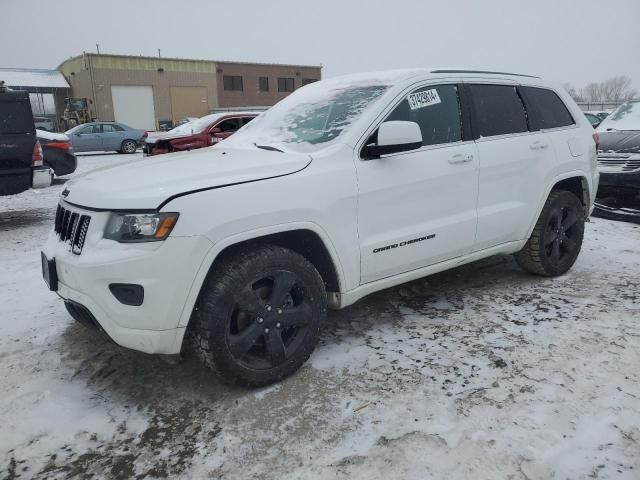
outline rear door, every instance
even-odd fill
[[[541,131],[530,131],[525,104],[515,83],[470,83],[466,86],[469,96],[480,163],[478,202],[478,223],[476,251],[525,238],[537,212],[541,199],[550,180],[557,173],[556,160],[551,140]]]
[[[102,148],[107,151],[119,150],[124,139],[125,130],[120,126],[116,124],[112,123],[100,123],[101,130],[101,134]]]
[[[0,92],[0,195],[7,195],[19,193],[31,187],[31,167],[33,151],[36,141],[35,128],[29,99],[27,94],[23,92]]]

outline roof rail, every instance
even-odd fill
[[[456,74],[460,73],[483,74],[490,74],[503,75],[518,76],[532,78],[539,78],[541,77],[531,75],[503,72],[490,71],[476,70],[452,69],[439,69],[431,71],[431,73],[439,73]]]

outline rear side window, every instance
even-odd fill
[[[34,123],[30,108],[30,104],[25,101],[19,101],[15,102],[0,102],[0,134],[15,134],[34,133]]]
[[[575,124],[574,120],[565,105],[555,92],[549,89],[532,87],[521,87],[523,91],[527,101],[529,109],[529,118],[531,130],[536,131],[542,129],[558,128]]]
[[[475,113],[477,132],[483,137],[516,133],[528,131],[526,114],[524,106],[515,86],[502,85],[471,84],[469,88]]]
[[[455,142],[461,140],[462,127],[458,96],[457,85],[441,85],[421,88],[409,94],[391,113],[385,121],[412,121],[419,124],[423,140],[423,146]]]
[[[102,132],[105,133],[112,133],[122,131],[124,131],[124,129],[118,125],[112,124],[102,124]]]

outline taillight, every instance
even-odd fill
[[[149,134],[149,132],[145,131],[142,137],[143,138],[147,138]]]
[[[71,144],[68,142],[53,142],[46,144],[47,149],[48,148],[56,148],[67,151],[71,150]]]
[[[38,167],[43,165],[43,151],[41,145],[39,141],[36,141],[36,142],[33,149],[32,156],[32,167]]]
[[[596,151],[600,150],[599,149],[600,143],[600,137],[598,133],[596,132],[595,131],[592,135],[592,137],[595,143],[596,147]]]

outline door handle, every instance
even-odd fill
[[[447,161],[451,164],[458,164],[470,162],[474,159],[472,154],[456,154],[452,156],[451,156],[449,160]]]
[[[530,145],[530,149],[535,150],[539,150],[544,149],[548,147],[548,144],[540,141],[535,141]]]

